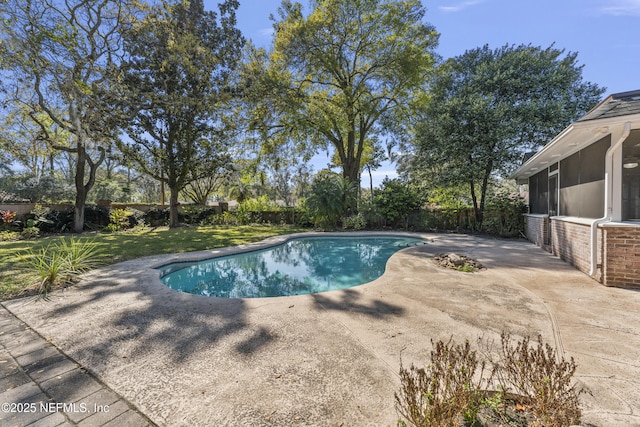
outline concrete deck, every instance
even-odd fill
[[[405,364],[426,365],[431,348],[430,340],[498,339],[503,329],[517,336],[540,334],[566,357],[574,357],[578,366],[576,376],[593,394],[583,395],[584,425],[609,426],[640,426],[640,295],[638,291],[605,287],[528,242],[497,240],[460,235],[423,234],[432,243],[399,251],[388,261],[386,273],[376,281],[346,290],[292,297],[234,300],[202,297],[175,292],[160,284],[158,272],[150,268],[170,261],[232,251],[223,250],[169,257],[153,257],[122,263],[89,274],[81,285],[51,295],[51,301],[27,299],[4,302],[4,307],[99,380],[99,384],[119,397],[133,415],[140,410],[151,422],[163,426],[250,426],[317,425],[383,426],[396,424],[393,396],[399,385],[400,356]],[[434,254],[451,250],[481,261],[488,269],[474,274],[440,269],[428,259]],[[271,238],[268,242],[240,249],[260,247],[283,238]],[[36,349],[30,354],[45,357],[46,349]],[[66,403],[79,396],[60,397],[58,401]]]

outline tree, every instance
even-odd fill
[[[294,206],[293,181],[293,175],[295,171],[295,167],[285,164],[282,166],[272,168],[269,182],[269,186],[274,200],[283,200],[286,206]]]
[[[170,190],[170,227],[178,226],[178,194],[188,184],[210,174],[211,166],[217,164],[224,155],[224,145],[229,143],[230,120],[224,116],[225,106],[233,91],[228,87],[229,75],[239,60],[244,39],[237,28],[235,14],[238,4],[238,0],[227,0],[219,4],[219,15],[210,11],[205,11],[202,0],[179,0],[174,3],[164,1],[151,9],[147,15],[133,25],[125,35],[126,59],[123,63],[124,77],[123,108],[130,113],[131,120],[126,130],[131,142],[121,144],[121,149],[127,157],[138,164],[141,170],[158,180],[166,182]]]
[[[493,174],[505,176],[521,161],[524,153],[540,147],[597,103],[604,89],[582,80],[582,66],[578,65],[576,52],[566,54],[552,46],[545,49],[528,45],[506,46],[492,51],[488,46],[471,50],[442,64],[429,88],[430,98],[416,127],[413,154],[409,159],[408,172],[412,179],[420,181],[426,172],[433,183],[450,186],[464,183],[469,190],[478,226],[482,224],[487,191]]]
[[[374,192],[372,171],[381,167],[382,162],[388,159],[378,140],[374,140],[368,142],[365,146],[361,160],[363,167],[362,169],[366,169],[369,176],[369,189],[372,198]]]
[[[224,186],[228,185],[233,176],[236,171],[231,159],[227,157],[220,157],[222,161],[215,165],[213,169],[209,169],[207,174],[201,178],[190,182],[184,187],[183,192],[190,200],[199,205],[206,206],[210,198],[219,190]]]
[[[313,167],[306,164],[307,163],[298,164],[295,168],[295,172],[292,178],[294,187],[294,195],[296,199],[306,198],[311,184],[313,172]]]
[[[438,36],[433,27],[423,22],[425,11],[419,0],[313,0],[309,3],[313,9],[308,16],[304,16],[301,4],[284,0],[279,10],[279,20],[275,21],[276,36],[265,78],[267,82],[265,93],[269,99],[278,98],[275,106],[281,113],[280,129],[299,135],[307,135],[303,142],[309,142],[317,147],[334,147],[343,170],[342,177],[357,184],[362,166],[361,162],[367,139],[380,132],[383,118],[407,106],[416,92],[424,83],[434,64],[433,50],[437,44]],[[275,116],[268,111],[267,117],[272,120]]]
[[[16,175],[12,190],[19,196],[24,199],[28,200],[33,203],[48,202],[58,202],[62,200],[67,200],[73,197],[73,187],[54,175],[45,175],[38,178],[30,175]]]
[[[16,108],[4,117],[4,125],[0,131],[0,146],[7,156],[7,164],[16,163],[27,171],[34,178],[38,180],[47,172],[52,175],[54,171],[54,151],[50,146],[55,145],[62,145],[68,142],[69,134],[61,131],[46,115],[42,114],[34,120],[30,115],[35,113],[20,105],[14,105]],[[50,141],[42,130],[39,123],[48,128],[48,135],[54,139]]]
[[[75,182],[74,232],[82,232],[84,223],[84,210],[87,194],[94,184],[96,171],[104,159],[105,152],[101,145],[115,137],[112,110],[102,102],[104,94],[114,76],[116,55],[121,47],[118,29],[129,17],[127,12],[128,4],[127,0],[6,0],[0,4],[1,37],[0,50],[0,64],[4,70],[3,89],[8,97],[30,111],[30,115],[41,128],[44,138],[51,142],[54,149],[71,153],[76,157]],[[73,137],[70,145],[56,145],[48,121],[52,122],[62,131],[68,132]]]

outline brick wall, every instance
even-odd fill
[[[623,227],[607,226],[603,227],[605,239],[604,256],[604,278],[603,283],[608,286],[629,286],[640,287],[640,226],[636,227],[627,226]]]
[[[525,232],[528,239],[529,240],[538,246],[545,248],[548,244],[547,239],[548,233],[548,216],[544,215],[525,215]]]
[[[591,265],[591,260],[590,243],[591,237],[589,224],[578,223],[555,219],[550,221],[551,235],[551,252],[565,261],[573,265],[579,270],[586,274],[590,273]],[[598,230],[598,248],[601,248],[602,234],[602,230]],[[599,269],[595,279],[600,280],[602,276]],[[598,263],[600,263],[602,258],[600,249],[598,252]]]
[[[594,278],[607,286],[640,287],[640,226],[606,224],[598,228],[597,245],[598,243],[597,262],[600,267]],[[535,244],[550,251],[554,254],[586,274],[590,272],[591,266],[590,239],[591,241],[590,224],[557,219],[551,219],[542,215],[525,215],[526,221],[525,227],[527,238]],[[549,227],[550,241],[546,247],[547,226]]]

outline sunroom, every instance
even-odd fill
[[[527,238],[556,255],[607,286],[640,286],[640,90],[611,95],[580,119],[567,128],[520,166],[511,177],[529,186],[529,211],[525,219]]]

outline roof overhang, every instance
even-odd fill
[[[640,128],[640,114],[635,114],[631,115],[576,122],[565,129],[533,156],[525,162],[508,177],[512,179],[517,179],[519,183],[526,183],[529,178],[554,163],[566,158],[597,141],[609,134],[613,133],[618,128],[621,130],[626,122],[631,122],[631,128],[636,129]]]

